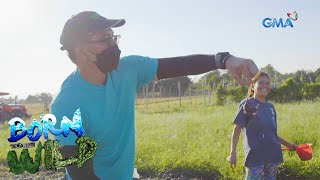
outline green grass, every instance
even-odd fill
[[[203,102],[203,98],[199,98],[198,100],[194,100],[192,106],[189,100],[184,100],[180,109],[179,102],[149,104],[147,109],[142,103],[136,107],[136,159],[135,164],[139,172],[150,174],[157,174],[164,171],[171,171],[175,170],[193,172],[199,174],[219,177],[225,179],[242,179],[244,175],[242,137],[239,141],[237,152],[237,157],[238,161],[236,169],[232,170],[226,160],[230,149],[230,139],[233,127],[232,123],[237,107],[236,103],[223,106],[205,106],[199,102]],[[281,166],[279,175],[283,179],[287,176],[299,177],[315,179],[320,177],[320,163],[319,152],[320,148],[318,140],[319,136],[319,126],[320,114],[319,107],[320,103],[304,102],[305,103],[287,104],[275,104],[278,117],[278,134],[282,137],[296,144],[307,143],[313,143],[313,160],[302,162],[295,153],[284,151],[284,162]]]
[[[147,105],[140,100],[136,107],[136,154],[135,165],[138,169],[138,172],[143,174],[156,175],[160,172],[171,171],[179,171],[192,172],[203,176],[218,177],[221,179],[243,179],[244,173],[243,160],[242,137],[240,137],[237,149],[238,160],[237,167],[233,170],[229,168],[229,164],[226,160],[230,149],[230,138],[233,126],[232,122],[237,108],[237,104],[230,104],[223,106],[217,106],[209,105],[207,97],[205,106],[203,97],[194,98],[182,98],[181,109],[179,100],[169,99],[160,99],[157,102],[153,100]],[[320,112],[319,110],[320,102],[302,102],[304,103],[286,104],[275,104],[278,117],[278,134],[282,137],[296,144],[305,143],[313,143],[313,160],[302,162],[295,153],[284,151],[284,161],[281,165],[279,177],[284,180],[286,176],[300,177],[311,179],[317,179],[320,175],[320,160],[319,156],[320,148],[319,136]],[[6,162],[6,156],[10,148],[7,138],[9,137],[9,127],[6,123],[0,126],[0,162]],[[27,127],[34,118],[39,120],[39,116],[43,113],[43,107],[39,105],[31,105],[28,110],[33,114],[31,119],[25,121]],[[20,143],[29,143],[28,138],[24,138]],[[34,148],[30,148],[31,157],[34,157]],[[40,139],[43,141],[43,135]]]
[[[11,143],[7,140],[10,136],[8,121],[6,121],[0,124],[0,162],[6,162],[6,158],[8,150],[12,150],[10,144],[15,144],[19,143],[23,144],[26,143],[30,143],[30,142],[26,135],[23,139],[22,139],[17,142],[13,142]],[[27,106],[28,109],[28,113],[32,114],[31,118],[27,119],[23,119],[25,123],[26,130],[29,126],[32,120],[35,119],[39,122],[41,120],[39,120],[41,115],[44,114],[43,109],[43,105],[39,104],[35,104]],[[35,153],[34,152],[37,146],[37,141],[34,148],[30,148],[28,149],[31,157],[34,158]],[[15,149],[17,153],[18,157],[23,148],[17,148],[19,149]],[[44,137],[43,135],[39,138],[42,143],[43,146],[44,142]],[[49,138],[53,139],[52,138],[52,136],[49,132]]]

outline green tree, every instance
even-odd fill
[[[314,72],[315,78],[315,83],[319,83],[320,85],[320,68],[319,68]]]
[[[317,76],[315,82],[319,84],[320,84],[320,76]]]
[[[226,102],[226,95],[227,97],[226,90],[225,91],[224,87],[222,87],[222,83],[219,83],[219,84],[216,89],[215,92],[215,103],[218,105],[224,105]]]
[[[286,78],[287,80],[288,75],[284,75],[279,72],[270,64],[268,64],[268,65],[260,69],[263,71],[269,74],[271,81],[271,83],[279,83],[285,80]]]
[[[40,101],[37,96],[31,95],[30,95],[26,98],[25,102],[29,104],[32,103],[39,103]]]
[[[313,101],[317,100],[318,97],[320,97],[320,84],[312,83],[307,83],[303,84],[303,98],[309,100]]]
[[[236,86],[238,87],[229,89],[228,94],[232,102],[238,103],[245,98],[246,98],[247,93],[248,89],[247,87],[243,86]]]
[[[273,101],[280,102],[289,102],[298,101],[302,100],[303,96],[302,90],[303,84],[302,82],[298,82],[295,80],[291,78],[289,78],[285,81],[279,86],[273,89],[270,93],[268,98],[272,99]]]

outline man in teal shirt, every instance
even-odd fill
[[[118,46],[119,36],[113,34],[112,28],[120,27],[125,24],[125,20],[121,19],[115,20],[108,19],[92,11],[85,11],[71,17],[66,23],[60,38],[61,50],[67,50],[71,61],[77,66],[76,70],[69,75],[63,83],[59,93],[51,104],[51,113],[57,117],[56,129],[59,127],[63,116],[72,119],[74,113],[79,107],[81,111],[84,134],[97,142],[97,150],[93,158],[85,163],[83,167],[78,168],[74,165],[67,167],[67,178],[78,179],[109,179],[114,180],[121,179],[132,179],[134,163],[135,146],[134,111],[134,100],[136,91],[153,80],[204,73],[216,69],[228,69],[240,84],[250,83],[252,78],[259,70],[252,60],[235,57],[226,52],[213,55],[195,55],[167,58],[152,58],[140,56],[129,56],[120,58],[121,51]],[[66,137],[58,136],[54,137],[59,140],[63,157],[76,156],[76,150],[75,141],[77,137],[73,132]],[[240,76],[246,76],[248,82],[244,82]]]

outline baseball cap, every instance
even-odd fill
[[[72,16],[65,24],[62,33],[60,37],[60,44],[63,46],[59,49],[64,50],[68,49],[71,47],[76,43],[82,42],[85,41],[89,33],[92,33],[97,31],[104,30],[112,28],[119,27],[125,24],[125,20],[123,19],[108,19],[104,17],[93,11],[84,11]]]

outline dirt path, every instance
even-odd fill
[[[164,172],[160,173],[155,177],[156,176],[151,176],[147,174],[143,173],[140,173],[140,180],[147,180],[154,179],[159,180],[157,179],[166,180],[217,180],[220,178],[218,177],[210,176],[206,175],[202,175],[194,172],[186,171],[182,172],[178,171],[167,171],[169,172]]]
[[[23,174],[17,175],[12,174],[14,173],[9,172],[9,168],[4,164],[0,164],[0,180],[9,180],[7,179],[16,180],[48,180],[46,179],[55,180],[62,180],[64,177],[64,170],[56,171],[47,171],[44,167],[40,167],[40,169],[38,173],[32,174],[25,172]],[[145,174],[140,174],[140,180],[160,179],[163,180],[195,180],[199,179],[204,180],[214,180],[218,178],[210,177],[197,177],[197,175],[193,173],[183,172],[167,172],[165,173],[161,173],[157,175],[157,177],[152,176]]]
[[[3,163],[0,163],[0,180],[10,180],[8,179],[15,180],[37,180],[43,180],[47,179],[54,180],[62,180],[64,176],[64,170],[56,171],[47,171],[44,167],[40,167],[40,171],[34,174],[31,174],[27,172],[22,173],[24,174],[16,175],[12,174],[14,173],[9,172],[9,169],[7,165]]]

